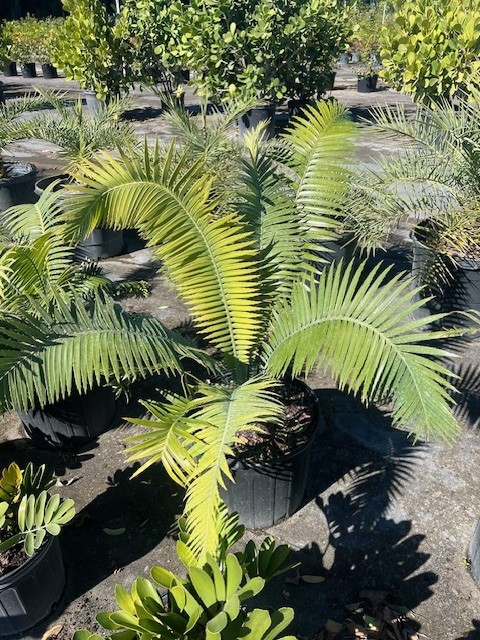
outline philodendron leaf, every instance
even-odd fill
[[[165,588],[170,589],[176,577],[172,572],[162,567],[156,566],[152,568],[150,573],[154,581]]]
[[[217,602],[215,587],[213,582],[209,575],[202,569],[198,567],[190,567],[189,574],[190,579],[199,599],[203,602],[206,607],[209,608]]]
[[[110,617],[112,612],[99,612],[96,616],[96,620],[104,629],[109,630],[117,630],[122,628],[119,625],[112,621]]]
[[[118,605],[121,609],[127,613],[134,615],[135,613],[135,607],[134,602],[131,596],[127,590],[121,585],[117,584],[115,587],[115,599]]]
[[[229,618],[225,611],[221,611],[207,623],[207,629],[210,633],[219,634],[225,629],[229,621]]]

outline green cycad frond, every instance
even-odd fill
[[[146,148],[144,155],[118,161],[106,156],[99,159],[97,164],[90,163],[84,166],[82,178],[88,187],[83,189],[83,196],[72,200],[74,220],[90,218],[97,225],[102,221],[108,226],[120,227],[136,226],[155,248],[156,255],[161,259],[172,282],[189,306],[199,328],[221,351],[235,363],[247,363],[252,347],[256,343],[261,320],[259,271],[252,239],[248,228],[235,212],[216,217],[215,201],[211,195],[211,176],[199,174],[199,166],[188,167],[185,157],[176,161],[174,148],[172,144],[160,162],[159,150],[155,150],[152,159]]]
[[[303,236],[304,219],[295,204],[294,195],[287,178],[262,144],[261,131],[258,136],[249,134],[245,138],[245,145],[248,155],[241,159],[238,181],[236,207],[254,231],[254,237],[257,250],[263,257],[265,266],[264,280],[269,281],[276,291],[286,291],[308,265],[308,261],[311,257],[310,246]]]
[[[303,212],[306,218],[305,233],[306,237],[320,242],[336,238],[335,232],[344,202],[344,198],[349,186],[350,174],[347,167],[353,148],[352,142],[356,129],[355,124],[349,119],[347,110],[337,102],[319,102],[313,106],[306,107],[303,115],[293,119],[293,123],[287,130],[283,137],[284,142],[291,152],[288,161],[289,166],[295,173],[296,204]]]
[[[189,452],[196,461],[196,467],[190,478],[187,490],[185,510],[187,526],[190,535],[188,543],[191,550],[199,559],[200,565],[207,552],[214,555],[219,543],[218,515],[222,505],[219,493],[219,487],[224,485],[225,478],[231,478],[227,457],[232,454],[232,446],[237,440],[236,433],[241,430],[258,429],[262,423],[278,421],[282,408],[274,394],[275,382],[264,379],[251,379],[234,389],[203,384],[199,386],[198,391],[202,406],[192,413],[192,419],[198,420],[201,427],[195,434],[197,439],[192,445]]]
[[[129,461],[147,458],[146,462],[137,470],[136,475],[152,464],[160,461],[174,481],[187,488],[185,512],[187,517],[185,526],[189,533],[188,544],[190,550],[202,563],[207,553],[216,553],[221,528],[218,517],[223,511],[218,487],[224,487],[225,478],[231,478],[227,457],[232,454],[232,447],[237,441],[237,432],[260,428],[261,423],[276,422],[283,410],[274,393],[276,382],[264,379],[251,379],[237,387],[218,386],[201,383],[196,387],[192,398],[169,396],[167,403],[144,403],[154,420],[132,419],[128,421],[146,428],[146,432],[127,438]]]
[[[58,193],[54,192],[59,182],[54,182],[47,187],[39,199],[35,204],[24,204],[13,206],[2,213],[2,224],[12,238],[16,240],[25,241],[30,241],[49,232],[53,231],[65,241],[65,222],[64,215],[61,208],[61,201],[58,197]]]
[[[341,264],[332,266],[321,274],[317,283],[311,281],[309,289],[300,283],[294,288],[291,299],[279,306],[273,318],[269,343],[266,349],[266,369],[272,375],[279,376],[290,370],[295,375],[308,372],[315,366],[329,366],[340,387],[358,393],[363,401],[392,397],[394,422],[408,427],[417,437],[437,435],[449,440],[458,432],[458,426],[448,406],[452,403],[449,393],[453,388],[448,381],[450,375],[447,369],[434,360],[446,355],[445,351],[432,345],[432,341],[441,337],[441,333],[419,331],[438,317],[411,320],[411,315],[423,302],[413,302],[417,289],[412,291],[410,279],[401,280],[399,275],[387,281],[387,271],[379,271],[378,267],[368,274],[362,268],[354,272],[351,264],[345,269]]]
[[[42,296],[51,299],[58,289],[65,289],[69,287],[76,269],[73,263],[73,249],[65,247],[61,239],[50,232],[35,239],[28,244],[16,244],[7,249],[0,257],[0,270],[7,269],[6,276],[0,279],[0,306],[3,311],[17,309],[28,303],[28,298]]]
[[[192,358],[209,367],[210,359],[173,331],[166,329],[158,320],[128,314],[112,301],[99,298],[91,300],[86,308],[84,299],[75,299],[66,303],[59,299],[46,311],[32,300],[30,304],[39,318],[29,313],[5,314],[0,318],[0,406],[3,411],[9,408],[24,410],[32,406],[34,396],[41,407],[69,395],[74,387],[82,393],[106,380],[120,382],[125,379],[133,380],[163,370],[169,373],[182,372],[181,357]]]

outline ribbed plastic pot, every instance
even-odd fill
[[[102,112],[105,107],[105,102],[97,97],[94,91],[83,90],[83,95],[85,99],[87,112],[92,117],[96,117]]]
[[[0,578],[0,637],[19,635],[36,625],[53,611],[60,599],[65,585],[65,572],[58,537],[49,536],[44,544],[34,556],[27,560],[25,564]]]
[[[45,63],[41,65],[43,77],[46,79],[54,79],[58,78],[57,68],[53,65],[49,63]]]
[[[32,63],[25,63],[21,64],[22,77],[26,78],[35,78],[37,74],[36,73],[36,67],[35,63],[31,62]]]
[[[106,431],[111,424],[115,413],[116,407],[114,392],[109,388],[100,387],[81,395],[76,392],[72,393],[70,397],[41,409],[32,409],[18,414],[27,436],[40,448],[56,448],[76,446],[81,446],[93,440]]]
[[[103,259],[116,256],[122,253],[124,244],[124,233],[122,229],[118,231],[110,229],[95,229],[92,234],[83,241],[79,243],[76,249],[76,255],[79,260],[94,260]],[[60,181],[60,186],[69,182],[69,174],[60,174],[39,180],[35,185],[35,194],[41,196],[45,189],[54,181]]]
[[[3,72],[4,76],[9,77],[18,76],[17,63],[14,61],[7,64],[3,67]]]
[[[275,135],[275,112],[276,110],[275,105],[268,105],[258,106],[248,111],[238,119],[238,129],[240,138],[243,139],[246,133],[258,126],[261,122],[266,120],[269,121],[264,134],[267,139],[273,138]]]
[[[358,77],[357,86],[357,91],[362,93],[366,93],[375,92],[377,88],[378,74],[371,75],[362,77]]]
[[[18,162],[5,162],[5,177],[0,178],[0,214],[10,207],[19,204],[32,203],[36,201],[35,194],[35,186],[36,168],[33,164]]]
[[[307,442],[291,453],[275,460],[265,461],[234,460],[230,466],[235,483],[228,482],[227,490],[220,493],[230,512],[236,511],[239,515],[240,522],[249,529],[262,529],[272,526],[294,514],[302,504],[309,472],[314,439],[319,429],[323,430],[325,424],[317,409],[312,419],[315,425]]]
[[[471,309],[480,312],[480,260],[476,259],[458,258],[453,263],[448,257],[444,257],[450,274],[448,282],[442,282],[441,287],[431,284],[421,292],[421,296],[426,297],[434,295],[433,299],[426,302],[426,308],[431,313],[450,313],[454,311],[466,311]],[[438,259],[432,250],[420,241],[419,236],[412,232],[411,237],[413,245],[413,253],[412,272],[418,286],[425,284],[421,275],[428,271],[428,264],[434,264]],[[453,322],[457,325],[468,320],[456,315]],[[448,318],[443,322],[448,324]]]

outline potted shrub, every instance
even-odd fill
[[[160,90],[170,95],[178,94],[182,84],[186,82],[182,59],[179,46],[182,37],[180,16],[183,10],[183,4],[154,0],[127,0],[122,3],[122,8],[116,26],[116,32],[123,41],[129,43],[131,48],[129,63],[137,80],[147,86],[159,86]]]
[[[120,120],[121,115],[130,102],[124,100],[112,99],[106,107],[94,116],[84,115],[80,99],[72,106],[65,102],[64,95],[39,88],[38,92],[44,100],[56,109],[56,114],[42,114],[30,119],[26,129],[28,137],[43,139],[59,146],[62,150],[62,156],[71,160],[64,173],[41,179],[36,185],[35,191],[39,196],[47,186],[55,182],[64,207],[68,206],[68,193],[76,186],[69,175],[76,165],[101,150],[134,143],[135,139],[131,125]],[[81,239],[78,250],[82,258],[94,260],[111,257],[120,254],[123,249],[123,232],[110,229],[95,229],[89,236]]]
[[[392,20],[382,34],[381,55],[384,69],[381,73],[382,78],[394,89],[412,95],[413,101],[428,104],[446,100],[452,100],[456,95],[469,94],[471,90],[480,88],[480,42],[477,36],[480,20],[480,7],[477,0],[439,0],[433,3],[428,0],[409,0],[398,4]]]
[[[9,22],[3,22],[0,26],[0,66],[5,76],[8,77],[17,75],[17,71],[16,62],[11,60],[7,52],[11,41],[9,35]]]
[[[124,57],[130,46],[118,36],[113,19],[108,15],[106,7],[100,0],[63,0],[63,7],[68,14],[52,48],[52,62],[65,73],[66,80],[76,80],[84,90],[88,105],[93,111],[98,110],[99,106],[95,99],[102,103],[120,95],[121,91],[131,85],[132,79],[129,74],[129,64],[124,65]]]
[[[10,100],[5,104],[0,104],[0,214],[12,205],[35,201],[35,196],[34,192],[36,169],[32,164],[7,160],[2,152],[11,143],[27,136],[26,122],[20,116],[39,107],[43,101],[39,98],[34,96],[28,96],[22,99]]]
[[[357,185],[368,179],[368,197],[364,207],[368,208],[370,224],[368,234],[371,238],[389,233],[401,219],[417,219],[418,223],[413,233],[413,268],[417,284],[427,286],[418,293],[424,298],[435,295],[425,304],[432,314],[473,309],[480,312],[478,281],[480,273],[478,249],[480,245],[478,197],[480,193],[480,182],[477,169],[480,155],[480,120],[475,104],[480,96],[478,90],[471,93],[472,102],[461,98],[453,107],[448,100],[435,102],[435,106],[420,105],[414,120],[408,118],[403,107],[389,113],[378,109],[373,112],[375,125],[383,133],[403,137],[407,143],[399,158],[383,163],[378,172],[369,172],[369,177],[357,177]],[[362,208],[362,193],[352,205],[358,213]],[[369,242],[365,233],[362,243]]]
[[[36,69],[35,62],[37,58],[37,49],[41,36],[41,32],[38,20],[32,16],[28,15],[20,20],[9,21],[8,26],[7,33],[10,43],[7,50],[9,57],[19,63],[21,67],[23,77],[30,78],[36,77]]]
[[[357,72],[357,91],[363,93],[368,93],[377,91],[378,73],[372,67],[369,67]]]
[[[76,631],[73,640],[113,640],[118,637],[127,637],[131,640],[161,638],[196,640],[211,638],[244,638],[248,640],[296,640],[293,636],[280,636],[294,618],[294,612],[292,608],[269,609],[247,608],[246,603],[261,592],[269,580],[293,567],[284,565],[290,549],[285,545],[276,546],[273,538],[266,538],[258,548],[251,540],[241,551],[231,552],[232,544],[242,538],[243,530],[232,518],[224,520],[218,549],[201,564],[196,563],[184,542],[189,533],[181,531],[177,552],[186,569],[186,577],[181,577],[162,567],[152,567],[151,580],[139,577],[133,582],[130,592],[120,585],[116,585],[115,594],[118,610],[99,613],[96,617],[98,623],[106,632],[106,636],[92,633],[85,629]],[[181,529],[184,523],[180,520]]]
[[[56,483],[55,475],[47,472],[44,464],[36,470],[30,462],[23,471],[15,462],[3,470],[0,480],[0,603],[2,610],[0,621],[0,636],[22,634],[49,614],[60,599],[65,585],[65,573],[58,538],[61,528],[73,518],[75,512],[72,499],[62,500],[58,494],[51,495],[50,490]]]
[[[21,205],[10,208],[3,215],[3,231],[9,239],[0,252],[0,269],[4,275],[0,283],[0,312],[14,313],[22,307],[30,307],[34,312],[34,304],[42,302],[48,305],[54,300],[62,300],[65,304],[73,294],[81,292],[86,300],[97,292],[106,292],[113,296],[137,295],[142,296],[148,293],[144,282],[113,283],[95,263],[78,263],[75,247],[69,245],[64,223],[64,213],[53,189],[55,185],[49,185],[35,205]],[[66,399],[41,408],[37,406],[30,410],[21,412],[19,416],[26,433],[40,447],[76,446],[84,444],[100,435],[111,424],[116,408],[115,397],[111,389],[98,384],[88,395],[82,396],[77,393],[74,386]]]
[[[282,379],[308,374],[314,366],[327,364],[340,386],[359,394],[364,400],[389,397],[394,421],[424,434],[453,438],[458,428],[449,406],[450,374],[435,357],[446,353],[434,343],[445,336],[443,332],[417,332],[429,321],[420,319],[412,325],[410,313],[421,305],[413,300],[408,281],[391,278],[378,269],[369,275],[350,264],[319,265],[315,251],[335,237],[349,184],[348,158],[355,129],[341,104],[326,102],[308,108],[283,138],[283,170],[255,134],[249,137],[239,170],[229,189],[218,189],[214,174],[193,158],[188,145],[180,155],[174,142],[165,150],[122,153],[120,160],[107,155],[83,163],[74,176],[85,185],[69,209],[69,228],[85,233],[101,223],[117,228],[136,227],[154,248],[173,286],[187,303],[197,327],[217,355],[181,341],[154,319],[138,318],[116,310],[109,301],[92,301],[87,313],[82,302],[71,301],[69,309],[55,308],[38,320],[26,312],[2,316],[0,334],[0,407],[22,409],[32,404],[32,377],[43,382],[34,389],[41,405],[64,396],[74,379],[83,393],[91,387],[93,379],[120,380],[138,377],[160,368],[172,372],[182,371],[181,354],[210,366],[211,373],[206,381],[184,375],[182,390],[145,403],[154,418],[137,422],[146,430],[130,441],[130,459],[146,459],[138,471],[160,460],[175,481],[187,487],[185,508],[192,553],[202,560],[218,546],[218,529],[214,526],[221,503],[220,490],[232,476],[228,463],[241,432],[257,431],[263,424],[278,423],[285,409],[277,392]],[[65,359],[73,346],[88,357]],[[25,346],[35,335],[35,353]],[[68,362],[63,370],[51,363]]]
[[[43,77],[47,79],[53,79],[58,77],[57,71],[56,67],[52,64],[52,58],[53,52],[58,35],[62,30],[64,20],[61,18],[47,18],[39,22],[40,36],[37,46],[37,61],[41,64]]]
[[[240,130],[252,128],[263,119],[271,120],[267,130],[270,137],[274,132],[275,106],[287,98],[305,101],[317,94],[322,72],[330,67],[344,48],[347,35],[346,11],[339,11],[337,3],[331,0],[284,2],[273,6],[270,0],[254,0],[233,5],[225,0],[216,0],[208,4],[195,0],[180,14],[184,24],[180,49],[188,67],[196,72],[195,84],[199,93],[209,99],[224,101],[240,96],[258,100],[260,112],[249,111],[240,122]]]

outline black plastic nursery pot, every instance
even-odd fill
[[[58,77],[57,68],[51,64],[49,63],[44,63],[41,65],[43,77],[46,79],[55,79]]]
[[[101,229],[96,229],[85,240],[79,243],[76,249],[76,257],[80,260],[94,260],[103,259],[116,256],[122,253],[124,245],[124,234],[123,230]],[[61,174],[39,180],[35,185],[35,194],[41,196],[44,191],[52,182],[59,181],[58,190],[64,185],[68,184],[70,179],[68,174]]]
[[[0,637],[22,634],[50,614],[59,602],[65,586],[65,572],[58,537],[49,535],[40,549],[20,567],[0,577]]]
[[[21,64],[22,77],[26,78],[35,78],[37,74],[36,73],[36,67],[35,63],[31,62],[32,63],[25,63]]]
[[[363,93],[368,93],[377,91],[378,74],[372,74],[374,75],[362,76],[358,76],[357,87],[357,91]]]
[[[27,436],[39,447],[47,449],[76,446],[81,446],[95,439],[109,428],[112,422],[116,409],[115,396],[113,390],[107,387],[98,387],[81,396],[78,392],[73,392],[69,397],[54,404],[48,405],[42,409],[35,408],[25,412],[19,412],[19,416]]]
[[[32,164],[20,162],[4,162],[5,174],[3,178],[0,178],[0,214],[10,207],[19,204],[32,203],[36,201],[34,188],[35,190],[36,167]]]
[[[15,61],[14,61],[7,64],[3,67],[3,72],[4,76],[9,77],[17,76],[18,74],[17,65]]]
[[[426,302],[426,308],[431,314],[473,310],[480,312],[480,260],[476,259],[458,258],[452,259],[447,256],[437,256],[434,251],[427,246],[421,241],[422,235],[422,228],[420,224],[416,231],[412,232],[413,252],[412,272],[418,286],[429,284],[426,288],[420,294],[424,299],[433,294],[433,299]],[[439,268],[444,269],[443,264],[447,271],[440,284],[430,284],[425,282],[429,269],[433,269],[434,274]],[[443,324],[467,324],[468,320],[457,315],[452,318],[444,320]]]
[[[333,90],[336,76],[336,72],[326,72],[320,75],[323,81],[323,90],[325,91],[329,91]]]
[[[227,490],[220,493],[230,512],[236,511],[239,515],[240,522],[250,529],[259,529],[269,527],[293,515],[301,505],[304,497],[311,459],[314,440],[319,430],[324,428],[324,422],[318,411],[318,406],[315,400],[311,431],[306,442],[290,453],[272,460],[257,461],[246,459],[231,460],[230,468],[235,483],[228,482]],[[313,392],[305,386],[314,398]]]
[[[246,133],[259,125],[263,121],[268,121],[268,123],[264,134],[267,139],[273,138],[275,135],[275,115],[276,109],[275,105],[268,104],[253,108],[248,111],[238,119],[238,128],[240,137],[242,140]]]

